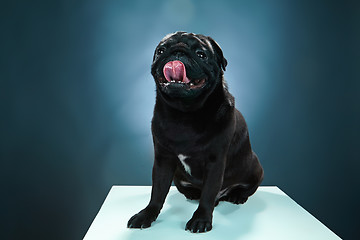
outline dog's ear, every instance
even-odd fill
[[[211,44],[216,56],[218,64],[225,72],[227,64],[227,60],[224,58],[222,50],[216,41],[210,37],[207,37],[209,41]]]

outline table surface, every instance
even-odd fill
[[[120,240],[173,239],[222,239],[231,240],[244,239],[248,240],[255,239],[297,240],[322,239],[331,240],[340,238],[278,188],[274,186],[261,186],[254,195],[250,197],[244,205],[236,205],[226,202],[220,202],[213,212],[213,229],[206,233],[192,233],[184,230],[186,223],[192,216],[198,205],[198,201],[188,200],[172,185],[161,213],[151,227],[146,229],[127,229],[127,222],[129,218],[145,207],[150,199],[151,186],[113,186],[83,240]]]

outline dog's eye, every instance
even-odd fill
[[[206,54],[202,51],[197,51],[196,53],[198,57],[202,59],[206,58]]]
[[[157,50],[157,54],[159,54],[159,55],[163,53],[164,53],[165,49],[164,48],[160,48]]]

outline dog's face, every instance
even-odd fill
[[[183,111],[193,111],[201,107],[211,93],[223,80],[222,76],[226,66],[227,62],[223,56],[222,51],[216,42],[211,38],[203,35],[181,32],[177,32],[168,35],[160,42],[155,51],[151,72],[155,80],[157,89],[157,94],[168,104],[173,107]]]

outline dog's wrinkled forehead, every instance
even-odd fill
[[[199,44],[206,48],[208,48],[214,54],[214,50],[211,43],[210,42],[207,37],[202,35],[198,34],[183,32],[174,32],[176,33],[171,33],[167,35],[161,40],[159,45],[170,43],[172,44],[181,42],[182,43],[189,46],[190,45],[195,44]]]

